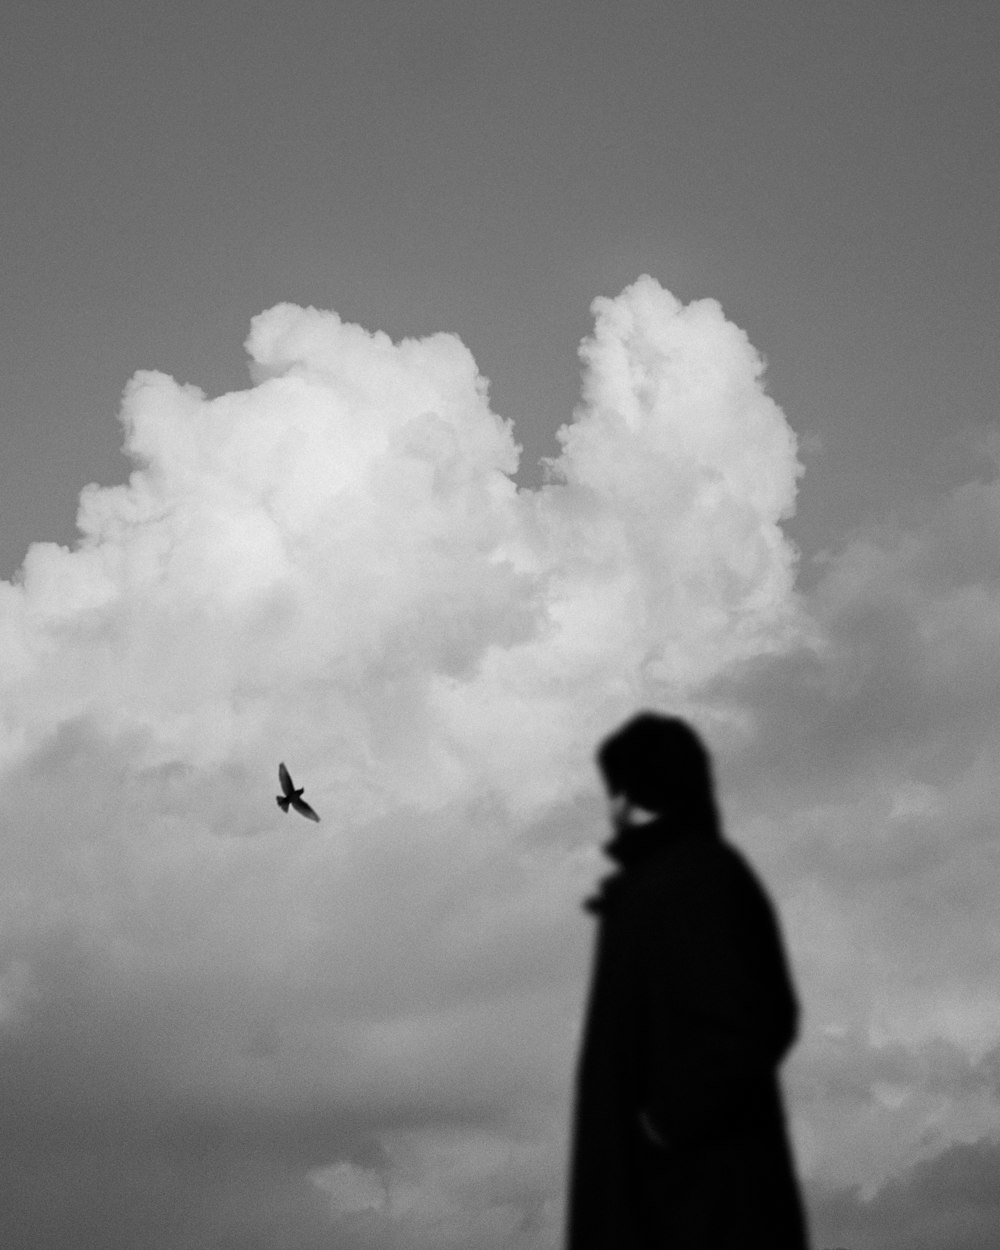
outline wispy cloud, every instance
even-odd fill
[[[905,525],[895,520],[859,533],[824,558],[825,572],[809,602],[820,645],[752,663],[718,683],[719,698],[744,708],[744,729],[728,756],[733,811],[783,899],[785,920],[801,979],[810,1027],[788,1070],[804,1160],[820,1194],[833,1183],[857,1186],[865,1204],[851,1217],[880,1245],[881,1213],[958,1143],[978,1142],[988,1152],[1000,1126],[993,1060],[1000,1031],[1000,1003],[994,977],[1000,942],[995,903],[1000,882],[995,815],[1000,805],[997,647],[1000,642],[1000,576],[995,559],[995,534],[1000,531],[1000,485],[993,465],[980,478],[946,494]],[[959,1221],[947,1237],[933,1221],[923,1229],[916,1206],[897,1244],[989,1245],[989,1238],[961,1241]],[[873,1198],[880,1183],[901,1177],[890,1198]],[[817,1198],[817,1219],[831,1219],[829,1201]],[[828,1232],[825,1241],[852,1244],[852,1234]]]

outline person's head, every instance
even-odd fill
[[[612,801],[624,799],[629,804],[666,817],[674,823],[718,832],[718,816],[715,803],[710,758],[699,736],[684,720],[644,711],[628,721],[601,744],[597,753],[597,763]]]

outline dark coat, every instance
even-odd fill
[[[776,1068],[796,1036],[797,1008],[775,915],[759,882],[737,850],[713,833],[676,833],[659,821],[621,835],[608,852],[623,863],[590,906],[600,915],[595,964],[578,1071],[566,1250],[734,1250],[757,1244],[773,1250],[805,1250],[808,1241],[785,1125]]]

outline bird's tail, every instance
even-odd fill
[[[290,801],[287,797],[281,796],[276,796],[276,801],[279,807],[286,813],[287,813],[289,809]]]

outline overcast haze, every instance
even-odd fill
[[[1000,1233],[1000,958],[997,752],[1000,747],[1000,437],[997,430],[997,20],[987,4],[124,4],[8,4],[3,17],[3,439],[0,460],[0,856],[1,1241],[31,1250],[220,1247],[552,1250],[560,1241],[570,1090],[593,929],[578,905],[599,873],[606,818],[591,755],[598,739],[639,705],[689,714],[714,749],[727,832],[759,868],[779,908],[805,1009],[802,1037],[785,1069],[786,1096],[817,1249],[990,1250]],[[323,818],[317,826],[275,807],[280,758]]]

